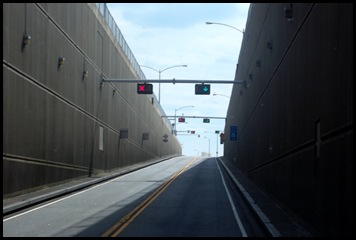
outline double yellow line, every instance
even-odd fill
[[[153,193],[147,198],[139,205],[128,214],[124,217],[107,231],[101,236],[104,237],[115,237],[127,227],[143,210],[155,199],[184,171],[193,163],[196,158],[196,157],[184,166],[176,173],[165,182]]]

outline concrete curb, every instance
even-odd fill
[[[223,161],[219,158],[218,158],[220,162],[228,173],[233,181],[236,185],[240,191],[245,200],[246,201],[264,226],[266,230],[270,235],[272,237],[281,237],[282,235],[274,225],[272,222],[260,208],[256,203],[254,199],[252,198],[248,192],[236,178],[232,173],[230,170]]]
[[[130,172],[135,171],[140,169],[169,159],[173,157],[178,157],[176,156],[170,156],[170,157],[149,162],[148,163],[136,166],[130,166],[132,167],[109,175],[102,176],[92,180],[88,180],[85,182],[70,186],[66,187],[62,189],[56,190],[46,193],[30,198],[16,202],[11,204],[3,205],[3,216],[17,210],[37,204],[69,193],[83,189],[92,185],[100,183]]]

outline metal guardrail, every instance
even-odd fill
[[[138,63],[130,49],[123,36],[120,30],[105,3],[95,3],[98,8],[105,21],[111,30],[114,36],[119,44],[122,48],[125,54],[140,78],[141,79],[146,79],[146,78]]]
[[[129,61],[138,75],[140,79],[146,79],[146,78],[143,72],[125,40],[124,37],[107,7],[106,3],[95,3],[98,8],[100,13],[103,17],[103,18],[110,29],[113,35],[123,50]],[[153,103],[160,113],[161,117],[162,115],[166,115],[163,109],[159,103],[155,95],[153,94],[152,96],[154,99]],[[170,122],[167,118],[163,118],[163,119],[171,129],[172,130],[174,129],[173,128]]]

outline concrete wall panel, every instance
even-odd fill
[[[3,69],[3,121],[3,192],[4,198],[17,195],[73,179],[116,169],[126,166],[170,155],[181,154],[181,147],[176,137],[171,134],[171,126],[160,117],[165,114],[155,101],[155,96],[136,95],[136,84],[110,83],[101,84],[102,77],[139,79],[138,75],[116,37],[99,10],[97,4],[63,3],[8,3],[3,5],[4,24],[3,33],[4,64]],[[31,44],[23,47],[22,38],[25,33],[31,35]],[[120,129],[129,129],[129,139],[120,139]],[[164,133],[170,134],[170,142],[163,144],[162,137]],[[142,132],[149,132],[150,139],[142,143]],[[65,58],[64,64],[59,67],[58,62],[59,57]],[[83,71],[88,71],[88,77],[83,77]]]
[[[352,208],[353,194],[352,160],[353,152],[352,141],[353,131],[353,93],[350,89],[353,85],[353,54],[353,39],[352,4],[293,3],[293,21],[288,21],[285,17],[283,8],[292,6],[288,3],[277,4],[251,4],[249,16],[240,54],[236,79],[248,81],[246,85],[234,85],[227,116],[225,133],[227,137],[224,150],[225,157],[232,159],[243,172],[293,215],[320,235],[327,236],[340,236],[353,235],[353,222]],[[229,126],[238,126],[238,141],[229,141]],[[270,49],[267,44],[269,40],[272,44]],[[258,67],[256,61],[261,63]]]

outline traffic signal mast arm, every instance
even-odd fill
[[[245,84],[246,82],[247,81],[233,80],[190,80],[162,79],[159,80],[155,79],[145,79],[141,80],[133,79],[101,79],[102,83],[107,82],[112,82],[131,83],[148,83],[146,82],[155,83],[174,83],[172,84],[179,83],[199,83],[206,84],[204,83],[225,84]]]
[[[183,118],[197,118],[212,119],[226,119],[226,117],[217,117],[201,116],[187,116],[185,114]],[[174,118],[176,117],[178,118],[182,118],[179,116],[160,116],[163,117],[172,118],[170,117]]]

